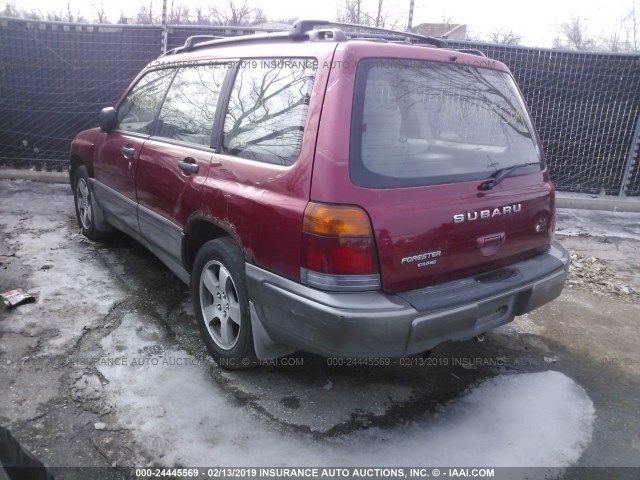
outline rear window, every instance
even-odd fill
[[[351,130],[350,157],[350,173],[352,181],[357,185],[375,188],[392,188],[420,186],[486,179],[501,169],[523,164],[535,164],[525,169],[517,170],[517,174],[541,169],[541,156],[525,106],[511,76],[503,72],[462,65],[454,65],[425,61],[386,59],[366,59],[358,64]]]

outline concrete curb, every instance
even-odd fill
[[[613,197],[593,196],[589,195],[558,192],[556,204],[558,208],[581,209],[596,210],[618,212],[629,212],[640,213],[640,198],[630,197],[625,198]],[[69,184],[68,172],[54,172],[14,169],[4,169],[0,168],[0,179],[19,179],[52,183]]]
[[[68,174],[67,172],[53,172],[17,169],[4,169],[0,168],[0,179],[11,179],[15,180],[18,179],[36,181],[48,183],[58,183],[67,184],[69,183]]]
[[[623,198],[619,197],[593,196],[572,194],[568,193],[558,192],[556,198],[556,206],[559,208],[596,210],[605,211],[640,213],[640,198],[630,197]]]

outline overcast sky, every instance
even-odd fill
[[[471,34],[485,40],[489,33],[500,29],[510,31],[522,37],[522,45],[550,47],[560,25],[570,20],[572,16],[579,16],[587,28],[587,35],[594,37],[607,36],[619,27],[619,20],[631,10],[634,0],[535,0],[525,1],[503,0],[449,0],[445,1],[425,0],[415,0],[413,26],[426,22],[439,22],[444,18],[450,18],[453,23],[466,23]],[[68,2],[74,14],[80,12],[88,19],[94,19],[96,11],[103,8],[112,22],[118,19],[121,11],[127,16],[134,17],[142,5],[153,4],[154,11],[161,12],[162,0],[54,0],[14,0],[17,7],[32,10],[66,12]],[[301,0],[248,0],[252,5],[261,7],[270,20],[299,17],[326,19],[333,19],[345,0],[331,0],[308,2]],[[402,24],[406,23],[410,0],[384,0],[384,9],[391,18],[402,18]],[[182,4],[188,6],[192,12],[199,6],[227,5],[228,0],[173,0],[174,5]],[[367,11],[375,12],[377,0],[364,0]],[[636,0],[637,8],[640,15],[640,0]],[[167,1],[170,9],[172,0]]]

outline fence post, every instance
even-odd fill
[[[636,152],[640,147],[640,116],[639,114],[636,124],[630,148],[626,162],[623,176],[619,193],[619,197],[625,197],[627,187],[630,181],[630,177],[633,170]]]
[[[167,0],[163,0],[162,15],[162,44],[161,48],[163,54],[167,52],[168,46],[168,37],[167,14]]]
[[[410,4],[408,18],[407,26],[406,30],[407,32],[411,32],[412,31],[412,27],[414,8],[414,0],[410,0]]]

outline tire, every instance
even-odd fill
[[[92,240],[98,240],[104,236],[97,229],[94,210],[93,193],[85,165],[83,165],[77,168],[74,179],[74,199],[77,221],[83,235]]]
[[[208,350],[216,362],[223,368],[230,370],[244,369],[256,364],[256,358],[253,343],[249,305],[248,291],[245,278],[244,259],[237,245],[230,238],[222,238],[206,242],[197,253],[192,274],[192,294],[195,313],[202,337]]]

